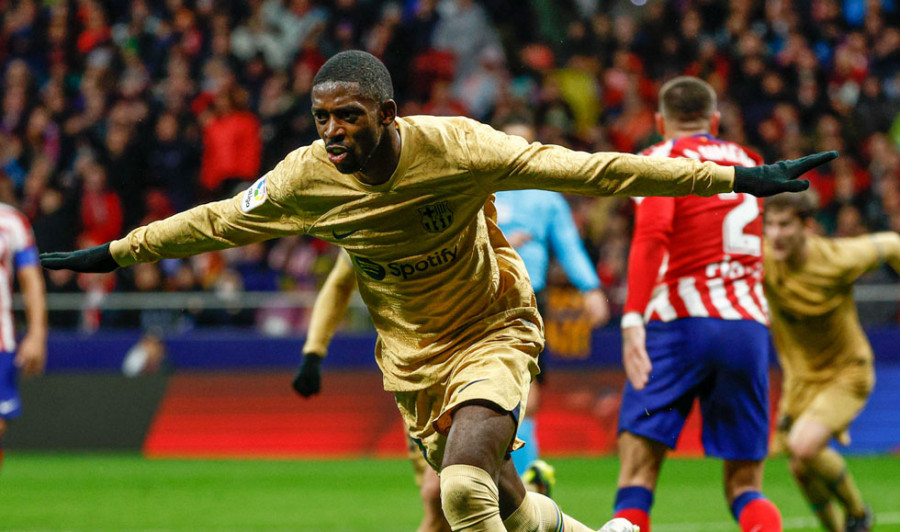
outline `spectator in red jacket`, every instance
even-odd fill
[[[123,216],[121,202],[117,194],[107,187],[106,170],[103,166],[93,161],[83,163],[81,171],[83,182],[83,190],[81,200],[81,215],[82,231],[78,238],[79,241],[102,242],[117,238],[122,232]]]
[[[234,86],[222,89],[216,97],[212,110],[203,127],[203,153],[201,165],[200,180],[204,195],[210,198],[220,198],[231,195],[236,185],[243,181],[252,181],[258,177],[262,148],[260,133],[260,122],[256,115],[247,110],[247,92]]]

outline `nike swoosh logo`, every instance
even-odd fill
[[[477,383],[489,380],[489,378],[480,378],[482,379],[478,379],[469,382],[463,386],[458,390],[457,389],[457,393],[462,391],[463,390],[476,383]]]
[[[344,233],[339,233],[333,230],[332,232],[334,237],[335,238],[339,240],[347,237],[358,231],[359,230],[352,230],[348,232]]]

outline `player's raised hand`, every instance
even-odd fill
[[[797,178],[809,171],[838,157],[838,151],[827,151],[792,160],[779,161],[773,164],[754,167],[745,167],[735,166],[734,192],[747,193],[759,197],[771,196],[783,192],[799,192],[809,188],[809,180],[798,180]]]
[[[319,393],[321,386],[321,377],[320,364],[323,356],[313,353],[308,353],[303,356],[303,360],[300,368],[292,383],[293,389],[304,398],[310,397]]]
[[[108,273],[119,267],[110,253],[109,249],[110,243],[82,250],[67,252],[53,252],[40,254],[41,265],[45,268],[53,270],[59,270],[66,269],[78,272],[89,273]]]
[[[652,368],[652,364],[646,349],[646,332],[643,324],[640,324],[622,328],[622,352],[623,364],[628,380],[636,390],[642,390],[647,384]]]

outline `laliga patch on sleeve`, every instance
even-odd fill
[[[241,203],[241,208],[243,212],[248,213],[265,202],[267,197],[266,177],[262,177],[255,182],[245,193]]]

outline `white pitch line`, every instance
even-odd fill
[[[734,521],[722,522],[681,523],[675,524],[653,524],[653,531],[658,532],[733,532],[737,526]],[[791,517],[783,519],[783,530],[796,530],[819,529],[819,522],[814,516],[805,516],[803,517]],[[900,512],[892,512],[888,513],[875,513],[875,525],[889,525],[900,524]]]

